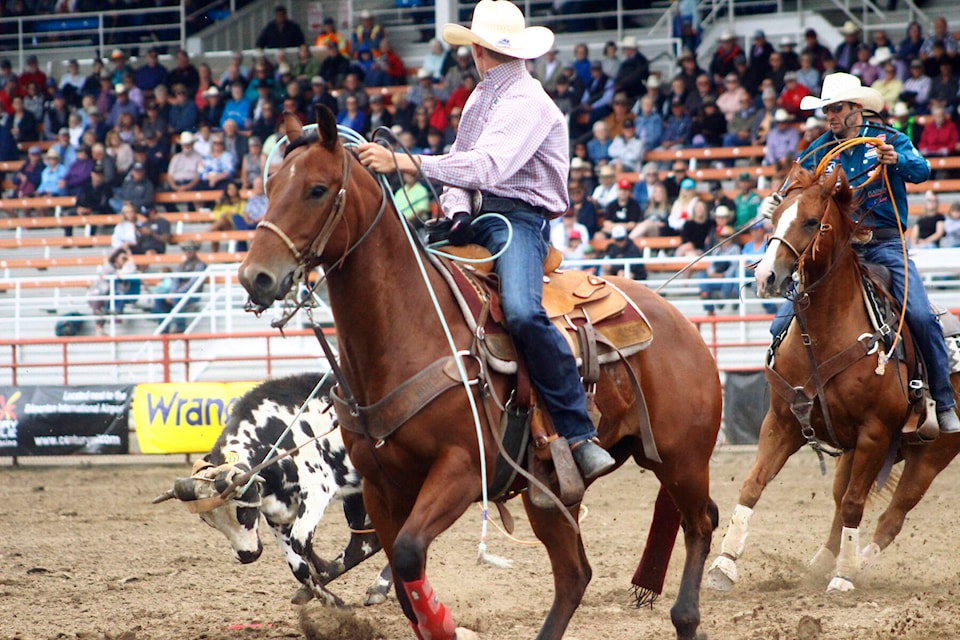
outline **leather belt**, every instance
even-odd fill
[[[900,238],[900,233],[897,228],[889,227],[884,228],[874,228],[872,232],[872,238],[871,242],[880,242]]]
[[[488,213],[499,213],[504,214],[519,210],[531,212],[541,215],[545,217],[549,217],[549,213],[544,206],[534,206],[520,199],[497,196],[489,194],[485,192],[481,192],[481,203],[476,215]]]

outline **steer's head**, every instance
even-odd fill
[[[225,499],[221,497],[234,480],[249,470],[246,466],[225,464],[217,467],[202,459],[195,464],[193,476],[185,478],[176,478],[173,489],[154,499],[156,503],[175,498],[181,500],[191,512],[196,513],[206,523],[226,536],[232,547],[236,558],[244,564],[258,560],[263,548],[258,533],[261,498],[259,476],[242,495],[237,493],[243,490],[243,483]]]

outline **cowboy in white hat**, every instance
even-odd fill
[[[586,410],[586,398],[573,356],[563,337],[550,323],[540,303],[543,280],[541,264],[548,248],[544,235],[551,219],[558,217],[570,207],[567,187],[569,137],[565,117],[537,80],[528,73],[525,61],[541,56],[554,45],[554,33],[543,26],[527,27],[521,9],[506,0],[480,0],[475,8],[470,28],[448,23],[442,29],[442,38],[452,46],[469,46],[482,79],[463,111],[457,136],[448,154],[408,157],[372,143],[357,147],[362,162],[376,171],[414,173],[421,169],[424,177],[446,185],[440,203],[451,224],[447,239],[452,245],[475,241],[495,253],[504,250],[494,265],[501,281],[502,304],[509,330],[522,350],[533,382],[545,404],[559,434],[567,439],[581,473],[589,479],[609,471],[616,462],[596,441],[597,432]],[[502,220],[485,213],[501,213],[509,219],[512,235]]]
[[[649,75],[650,67],[648,59],[640,52],[637,39],[633,36],[626,36],[619,44],[624,53],[624,57],[614,79],[615,91],[624,93],[632,105],[644,91],[644,83]]]
[[[863,222],[873,229],[872,239],[861,247],[862,256],[868,261],[884,265],[889,269],[892,279],[891,293],[895,299],[906,301],[906,321],[915,339],[927,368],[930,392],[936,404],[937,416],[941,432],[948,433],[960,432],[954,397],[949,378],[949,361],[939,322],[933,313],[921,278],[912,260],[908,259],[905,272],[902,230],[908,227],[908,207],[905,183],[923,183],[930,177],[931,167],[906,135],[892,133],[882,120],[873,114],[883,109],[883,97],[874,89],[862,86],[858,77],[836,72],[825,78],[820,97],[808,96],[801,102],[801,109],[821,109],[826,114],[829,130],[811,143],[809,152],[798,161],[804,168],[813,171],[824,157],[840,143],[857,137],[878,138],[885,141],[881,145],[865,144],[854,145],[836,157],[825,169],[829,172],[842,167],[854,188],[862,187],[858,216],[864,216]],[[885,165],[892,202],[884,179],[868,182],[868,172],[879,164]],[[785,329],[790,320],[789,314],[781,320],[779,314],[772,331]]]

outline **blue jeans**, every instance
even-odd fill
[[[551,323],[542,305],[543,264],[548,248],[548,224],[543,216],[529,211],[515,210],[506,215],[513,228],[513,236],[503,255],[497,259],[494,268],[500,280],[501,302],[507,328],[526,364],[533,384],[551,417],[558,433],[572,444],[595,437],[597,433],[586,409],[586,397],[574,357],[565,339]],[[506,244],[509,230],[502,220],[489,216],[481,216],[474,222],[475,240],[496,255]]]
[[[908,259],[909,285],[905,320],[924,359],[931,395],[936,403],[938,412],[956,406],[949,378],[949,359],[940,323],[931,310],[930,303],[920,275],[913,261]],[[893,239],[872,243],[859,250],[864,259],[885,266],[892,275],[891,294],[898,301],[903,300],[905,276],[902,250],[899,239]],[[778,312],[771,326],[771,333],[776,336],[789,324],[793,316],[792,302],[787,301]]]

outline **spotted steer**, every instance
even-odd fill
[[[227,423],[211,451],[195,464],[193,477],[176,479],[174,488],[155,500],[182,499],[205,522],[227,536],[240,563],[257,561],[263,549],[257,529],[261,513],[273,531],[288,565],[302,585],[291,600],[298,605],[315,597],[339,606],[344,603],[324,586],[382,548],[367,516],[360,491],[361,479],[348,458],[338,429],[332,429],[331,412],[324,412],[325,397],[330,385],[325,384],[278,447],[278,454],[307,443],[302,449],[261,470],[259,481],[252,484],[243,495],[235,495],[222,504],[215,499],[235,477],[262,462],[317,383],[319,374],[306,374],[266,381],[245,394],[236,404]],[[329,561],[317,557],[312,548],[314,531],[332,499],[340,496],[351,533],[349,542],[336,559]],[[365,605],[383,602],[392,583],[388,564],[368,590]]]

